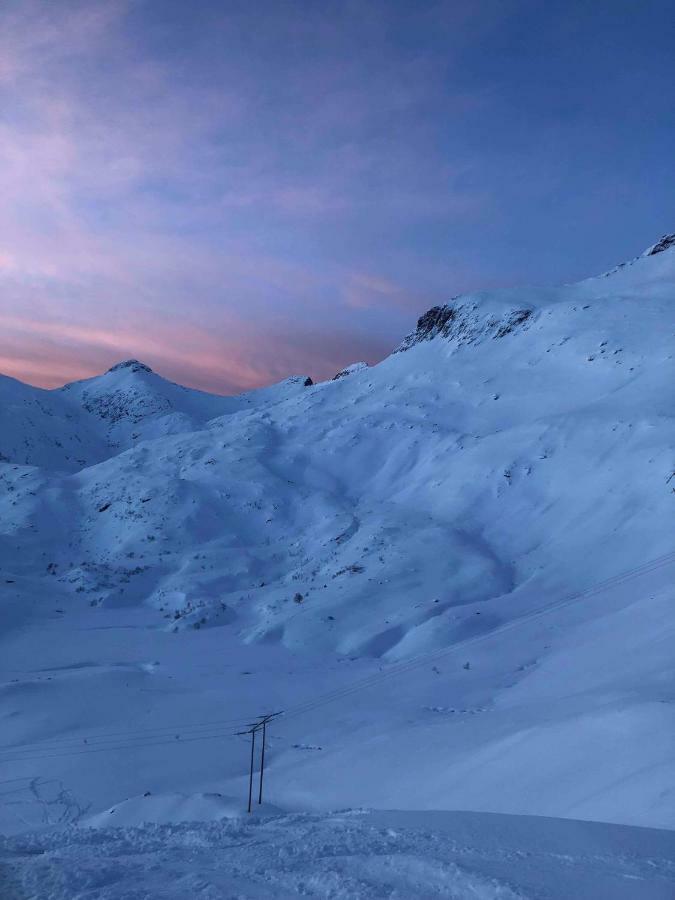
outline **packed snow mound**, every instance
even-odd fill
[[[146,791],[240,795],[246,776],[246,750],[225,726],[202,745],[173,739],[157,772],[156,750],[123,742],[115,756],[89,755],[89,732],[122,732],[234,718],[247,724],[256,711],[303,709],[274,727],[270,753],[274,802],[288,809],[353,805],[459,808],[590,818],[658,826],[675,824],[673,733],[673,542],[675,246],[601,276],[568,286],[474,293],[428,312],[404,348],[377,365],[313,386],[304,375],[237,397],[218,397],[182,388],[133,363],[57,391],[39,391],[6,378],[0,384],[0,636],[0,707],[7,778],[22,779],[0,813],[1,827],[17,828],[43,814],[51,821],[78,821]],[[410,783],[409,766],[424,745],[424,783]],[[48,753],[61,740],[77,745],[82,772],[64,752]],[[332,709],[310,700],[340,688]],[[353,681],[384,675],[361,692]],[[41,743],[39,763],[24,748]]]
[[[70,900],[84,896],[105,900],[141,897],[151,900],[181,900],[193,896],[250,900],[302,897],[327,898],[453,898],[457,900],[602,900],[670,900],[672,894],[675,835],[669,832],[552,819],[461,813],[344,812],[326,816],[299,815],[137,828],[79,829],[35,833],[0,842],[2,900],[47,896],[52,900]]]

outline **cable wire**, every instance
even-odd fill
[[[446,647],[410,658],[344,687],[288,708],[283,718],[288,720],[371,687],[388,678],[404,674],[421,666],[453,654],[464,648],[487,640],[561,609],[585,597],[597,595],[626,582],[653,573],[675,559],[674,551],[635,568],[611,577],[580,592],[568,595],[554,603],[525,614],[483,634],[474,636]]]
[[[234,737],[232,733],[217,730],[229,725],[237,727],[250,725],[244,717],[184,725],[170,725],[147,729],[100,733],[78,738],[68,738],[11,746],[0,747],[0,761],[5,763],[53,759],[104,752],[112,752],[182,744],[205,740],[230,739]],[[446,647],[415,656],[376,673],[332,691],[316,696],[287,709],[281,716],[282,720],[294,719],[392,678],[451,655],[462,649],[490,639],[561,609],[583,598],[595,596],[632,580],[651,574],[675,560],[675,550],[641,565],[617,574],[582,591],[567,595],[555,602],[513,619],[490,631],[466,639]],[[2,784],[22,779],[10,779]]]

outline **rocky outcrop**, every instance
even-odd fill
[[[111,367],[107,372],[111,373],[126,369],[130,369],[133,373],[144,372],[152,374],[152,370],[150,367],[135,359],[130,359],[121,362]]]
[[[368,368],[368,364],[364,362],[358,362],[353,364],[352,364],[341,370],[331,379],[334,381],[338,380],[364,370]]]
[[[170,413],[173,407],[166,397],[136,390],[125,390],[119,389],[108,392],[93,394],[83,390],[81,404],[87,411],[112,424],[127,419],[136,424],[150,416]]]
[[[532,308],[508,308],[502,311],[485,310],[478,303],[460,302],[458,297],[452,303],[432,308],[419,318],[415,331],[407,336],[395,352],[403,352],[418,344],[439,337],[452,341],[458,346],[477,342],[490,338],[499,339],[517,330],[527,327],[533,314]]]
[[[647,256],[652,256],[665,251],[675,246],[675,233],[671,233],[665,235],[655,244],[646,251],[644,255]]]

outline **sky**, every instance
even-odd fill
[[[138,357],[166,377],[202,389],[227,394],[299,374],[325,379],[352,361],[376,362],[390,352],[426,309],[469,290],[577,280],[633,257],[675,226],[675,106],[672,102],[675,62],[671,0],[546,0],[335,0],[82,0],[0,0],[0,372],[46,388],[96,374],[124,358]]]

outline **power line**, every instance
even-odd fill
[[[262,804],[263,788],[263,782],[267,725],[274,719],[282,714],[282,712],[277,712],[259,716],[256,722],[247,726],[246,730],[237,732],[236,731],[235,736],[250,735],[251,739],[250,767],[249,772],[248,803],[247,811],[250,815],[252,811],[253,782],[256,734],[262,729],[261,762],[260,762],[259,785],[259,790],[258,805]]]
[[[239,718],[216,720],[210,722],[176,725],[157,726],[156,728],[130,730],[117,732],[95,733],[91,735],[79,737],[47,739],[46,741],[34,742],[12,746],[6,745],[0,746],[0,753],[13,752],[19,749],[26,749],[38,751],[67,749],[68,745],[74,745],[104,743],[110,741],[141,739],[150,739],[174,736],[178,733],[189,735],[195,730],[210,729],[225,727],[233,727],[244,724],[245,719]]]
[[[54,759],[94,753],[120,751],[183,744],[197,741],[231,738],[233,734],[219,731],[222,727],[244,724],[243,717],[187,725],[159,726],[155,728],[101,733],[79,738],[66,738],[20,745],[0,747],[0,759],[3,763]],[[410,658],[372,675],[290,707],[284,715],[285,719],[295,718],[395,677],[521,626],[567,606],[585,597],[591,597],[627,582],[655,572],[675,559],[675,550],[641,565],[620,573],[579,592],[567,595],[554,603],[525,614],[483,634],[472,637],[443,648]],[[263,716],[260,721],[246,728],[263,726]],[[21,751],[28,751],[28,755],[22,755]]]
[[[578,594],[573,595],[548,606],[510,621],[484,634],[471,637],[450,646],[408,659],[381,672],[376,673],[345,687],[310,700],[289,709],[286,718],[298,716],[371,687],[391,677],[406,673],[426,664],[450,655],[464,648],[492,638],[564,607],[582,597],[593,595],[622,583],[615,578],[610,580],[611,584],[596,586]],[[638,575],[649,574],[666,564],[668,559],[646,572],[639,572]]]
[[[383,671],[374,674],[344,687],[308,700],[288,709],[284,717],[287,720],[301,715],[371,687],[391,677],[406,673],[435,660],[443,658],[469,646],[485,641],[565,607],[582,598],[596,595],[626,582],[656,571],[675,559],[674,551],[635,568],[611,577],[580,592],[568,595],[554,603],[525,614],[483,634],[471,637],[446,647],[410,658]]]
[[[96,753],[138,749],[161,746],[176,746],[197,741],[219,739],[232,738],[231,731],[213,734],[207,734],[196,736],[181,737],[177,735],[172,739],[167,739],[142,743],[122,744],[115,746],[104,746],[70,751],[62,753],[23,756],[19,755],[2,759],[2,763],[20,762],[61,758],[69,758],[76,755],[86,755]]]

